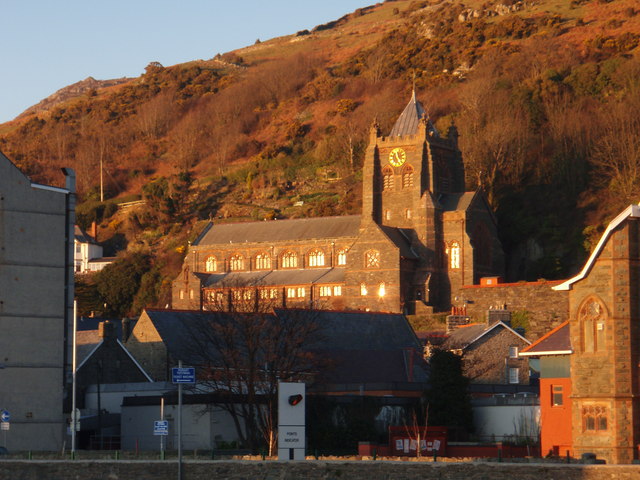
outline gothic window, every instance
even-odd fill
[[[380,252],[376,250],[370,250],[365,253],[365,268],[379,268],[380,266]]]
[[[255,268],[258,270],[266,270],[271,269],[271,256],[266,253],[260,253],[256,255],[255,260]]]
[[[383,181],[383,190],[389,190],[393,189],[394,185],[394,175],[393,170],[390,166],[385,166],[382,171]]]
[[[205,271],[208,272],[215,272],[217,269],[217,260],[215,256],[209,256],[206,260],[205,267]]]
[[[315,249],[308,253],[308,265],[311,267],[319,267],[325,265],[325,256],[323,251],[319,249]]]
[[[230,270],[233,271],[237,271],[244,270],[244,257],[240,254],[235,254],[237,255],[233,255],[230,259]]]
[[[414,174],[414,170],[412,166],[408,165],[405,165],[402,172],[402,188],[408,188],[413,187],[414,182],[413,178]]]
[[[340,266],[346,265],[346,261],[347,253],[346,249],[342,249],[337,252],[337,264]]]
[[[582,346],[584,352],[596,352],[605,350],[605,324],[606,316],[604,307],[598,300],[591,298],[584,303],[580,309],[578,316],[582,330]]]
[[[449,257],[449,267],[452,269],[460,269],[460,260],[461,250],[460,245],[457,241],[453,241],[448,249]]]
[[[285,251],[287,252],[283,253],[281,258],[282,260],[282,268],[297,268],[298,264],[298,257],[296,253],[291,251]]]
[[[606,431],[608,427],[607,410],[605,406],[597,405],[587,405],[582,408],[583,431],[588,432],[599,432]]]
[[[262,299],[274,299],[278,297],[278,289],[276,288],[261,288],[259,292],[261,300]]]
[[[386,293],[386,290],[385,283],[380,283],[379,285],[378,292],[378,296],[380,297],[384,297]]]

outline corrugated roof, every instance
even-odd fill
[[[339,283],[344,281],[345,268],[311,268],[307,269],[288,269],[276,271],[232,272],[221,274],[200,275],[203,279],[203,286],[208,287],[228,287],[286,285],[315,284],[318,283]]]
[[[419,124],[422,119],[427,113],[419,101],[416,100],[415,90],[413,90],[411,99],[401,114],[396,121],[389,135],[391,137],[409,135],[413,135],[417,133]],[[433,133],[434,135],[439,136],[437,131],[431,122],[427,119],[428,125],[428,131]]]
[[[212,225],[204,235],[194,244],[201,245],[209,245],[250,242],[252,243],[290,241],[320,238],[329,238],[356,237],[358,233],[361,219],[359,215],[346,216],[326,217],[240,223],[234,224],[224,224]]]
[[[572,353],[572,346],[571,348],[569,320],[567,320],[549,332],[532,344],[521,351],[519,355],[527,356],[550,355],[568,354]]]

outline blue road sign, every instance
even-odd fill
[[[191,367],[173,367],[172,370],[172,383],[177,384],[196,384],[195,375],[195,368]]]
[[[161,420],[159,421],[154,421],[154,435],[168,435],[168,420]]]
[[[2,410],[2,411],[0,414],[0,421],[3,422],[10,422],[10,413],[6,410]]]

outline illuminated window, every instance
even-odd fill
[[[306,294],[305,291],[306,293],[305,287],[298,287],[297,290],[297,296],[300,298],[304,298]]]
[[[551,394],[552,406],[561,406],[564,404],[563,399],[563,386],[561,385],[552,385],[552,390]]]
[[[391,220],[391,215],[392,217],[391,211],[387,209],[386,211],[385,209],[385,219],[387,220]]]
[[[180,290],[179,295],[180,299],[184,299],[184,290]]]
[[[334,296],[341,296],[342,294],[342,290],[340,285],[338,285],[333,287],[333,292]]]
[[[255,260],[255,268],[259,270],[266,270],[271,269],[271,256],[265,253],[260,253],[256,255]]]
[[[278,297],[278,289],[274,288],[264,288],[259,291],[261,300],[262,299],[274,299]]]
[[[296,289],[292,287],[288,287],[290,288],[287,288],[287,298],[295,298],[296,296]]]
[[[287,298],[304,298],[306,292],[305,287],[291,287],[287,288]]]
[[[217,260],[215,256],[209,256],[206,260],[205,267],[205,271],[208,272],[215,272],[217,269]]]
[[[236,301],[238,301],[242,299],[242,291],[240,290],[233,290],[232,293],[232,299]]]
[[[323,251],[316,249],[309,252],[308,257],[308,262],[309,266],[314,267],[325,266],[325,256]]]
[[[298,257],[296,253],[294,252],[288,251],[284,253],[283,253],[281,258],[282,260],[282,268],[297,268],[298,264]]]
[[[231,271],[235,271],[244,270],[244,258],[242,255],[238,254],[239,255],[235,255],[230,258],[230,269]]]
[[[458,242],[454,241],[451,245],[449,251],[450,269],[460,269],[460,246]]]
[[[598,301],[594,299],[590,299],[580,308],[578,316],[582,325],[583,343],[583,352],[596,352],[605,350],[605,319],[606,321],[604,306]]]
[[[379,285],[378,292],[378,296],[380,297],[384,297],[386,293],[386,290],[385,283],[380,283]]]
[[[346,250],[339,250],[337,254],[337,264],[340,265],[346,265],[346,259],[347,255],[346,254]]]
[[[414,170],[412,169],[414,168],[409,165],[405,165],[405,166],[402,172],[402,187],[405,188],[413,187],[413,176]]]
[[[411,209],[406,209],[405,214],[406,219],[411,219],[412,217],[412,213]]]
[[[319,289],[319,295],[322,297],[332,296],[333,290],[331,286],[320,286]]]
[[[380,266],[380,252],[376,250],[370,250],[365,253],[365,268],[379,268]]]
[[[388,190],[393,189],[394,185],[394,176],[393,171],[389,166],[385,166],[382,171],[383,179],[383,190]]]
[[[366,286],[363,282],[360,287],[360,290],[361,296],[366,296],[368,293],[368,291]]]

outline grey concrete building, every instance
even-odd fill
[[[75,177],[72,170],[65,169],[66,188],[53,187],[34,183],[0,152],[0,408],[10,413],[9,429],[0,434],[0,441],[10,450],[57,450],[62,447],[66,428],[63,410],[64,392],[70,378],[73,301],[73,233],[75,202]]]

